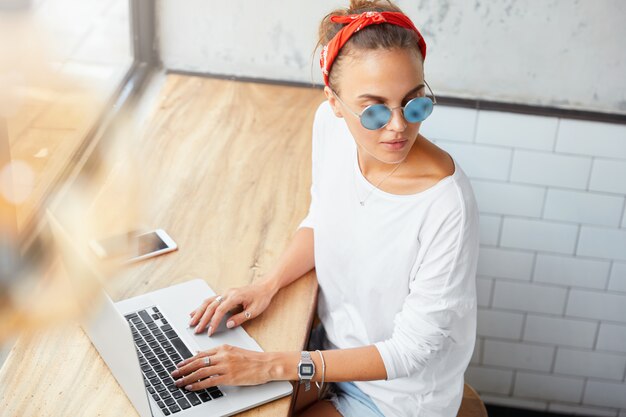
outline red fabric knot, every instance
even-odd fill
[[[325,85],[329,86],[328,79],[329,73],[333,63],[340,50],[350,38],[355,33],[367,26],[374,24],[388,23],[407,28],[415,32],[418,36],[418,45],[424,60],[426,56],[426,44],[421,34],[411,21],[408,16],[400,12],[381,12],[369,11],[358,14],[344,15],[335,15],[330,17],[331,22],[341,23],[345,24],[329,42],[323,47],[320,58],[320,63]]]

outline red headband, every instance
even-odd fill
[[[410,29],[417,33],[419,38],[418,43],[423,59],[425,59],[426,53],[426,44],[423,37],[411,21],[405,14],[398,12],[374,12],[370,11],[359,14],[343,15],[335,15],[330,18],[331,22],[343,23],[347,23],[323,48],[321,53],[320,64],[322,71],[325,85],[329,85],[328,79],[330,70],[333,63],[340,50],[350,38],[354,34],[364,27],[374,24],[389,23]]]

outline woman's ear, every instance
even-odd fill
[[[336,117],[343,118],[343,116],[340,109],[339,103],[332,91],[328,86],[324,86],[324,93],[326,96],[332,109],[336,116]]]

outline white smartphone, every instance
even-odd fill
[[[129,263],[138,261],[173,251],[177,249],[177,245],[169,235],[162,228],[147,232],[133,231],[123,234],[90,241],[90,247],[101,259],[117,259],[125,263]]]

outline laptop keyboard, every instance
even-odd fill
[[[210,387],[206,389],[192,392],[176,386],[170,372],[176,369],[176,363],[193,356],[176,332],[162,315],[157,307],[153,306],[125,316],[130,326],[138,354],[146,388],[166,416],[203,403],[223,397],[223,392],[217,387]]]

